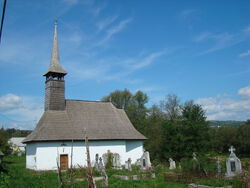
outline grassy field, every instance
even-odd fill
[[[4,158],[5,166],[9,174],[5,175],[1,175],[0,180],[3,179],[0,183],[0,188],[4,187],[23,188],[53,188],[58,187],[58,176],[57,172],[36,172],[25,168],[25,156],[20,157],[14,156],[9,156]],[[165,181],[164,178],[164,174],[170,172],[167,167],[155,168],[156,178],[154,179],[149,178],[142,180],[135,180],[123,181],[119,179],[112,176],[113,174],[128,175],[142,173],[135,169],[129,173],[125,171],[112,170],[106,170],[109,178],[109,188],[151,188],[155,187],[162,188],[182,188],[187,187],[188,182],[175,182],[171,180]],[[236,180],[227,181],[221,178],[200,178],[198,179],[193,179],[192,182],[205,185],[222,186],[227,185],[231,185],[240,181]],[[86,177],[86,173],[79,170],[74,170],[74,179]],[[73,187],[87,187],[87,181],[82,181],[80,182],[74,181]],[[69,187],[69,172],[65,171],[67,172],[63,172],[63,176]],[[102,182],[97,180],[97,186],[102,188]],[[174,172],[178,173],[178,169]]]
[[[5,182],[2,181],[0,184],[0,187],[23,188],[54,188],[58,186],[58,174],[55,172],[36,172],[25,168],[25,157],[10,156],[5,158],[5,166],[8,171],[8,176],[5,176],[4,180]],[[114,174],[118,174],[115,170],[107,171],[109,178],[109,188],[140,188],[138,187],[149,188],[155,187],[164,188],[187,188],[186,184],[177,183],[171,182],[164,182],[163,175],[157,174],[155,179],[143,180],[139,180],[133,181],[131,180],[127,181],[123,181],[111,176]],[[78,182],[74,182],[74,187],[87,187],[87,181]],[[79,178],[81,175],[80,171],[75,172],[75,178]],[[97,181],[97,186],[102,188],[102,182]],[[67,172],[63,173],[65,179],[68,180]],[[69,182],[67,186],[69,188]],[[82,173],[82,177],[84,176]]]

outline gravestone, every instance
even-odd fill
[[[2,159],[4,155],[0,149],[0,165],[2,160]]]
[[[128,158],[128,161],[125,161],[125,169],[130,172],[132,171],[131,162],[131,158]]]
[[[95,159],[94,168],[98,171],[99,171],[98,166],[98,164],[99,154],[97,154],[95,155]]]
[[[140,158],[136,160],[135,164],[136,166],[140,166],[141,165]]]
[[[230,155],[226,162],[227,173],[226,174],[227,177],[232,177],[236,175],[236,174],[241,172],[242,168],[241,166],[241,162],[239,158],[238,159],[234,152],[235,151],[235,147],[234,149],[232,145],[229,150],[230,151]]]
[[[112,167],[116,169],[122,169],[121,165],[120,156],[118,153],[113,153],[112,160]]]
[[[169,158],[170,167],[169,168],[170,170],[175,169],[176,169],[176,165],[175,161],[171,158]]]
[[[221,165],[219,160],[217,160],[217,170],[218,176],[221,176]]]
[[[182,169],[180,162],[178,168],[181,169]]]
[[[192,157],[193,155],[193,160],[197,161],[197,157],[196,159],[197,155],[193,152]]]
[[[131,158],[128,158],[128,162],[127,160],[128,164],[128,171],[131,172],[132,170],[131,161],[132,163]]]
[[[144,151],[144,152],[141,158],[140,159],[141,170],[147,170],[151,168],[151,165],[149,153],[148,151]]]
[[[109,149],[106,154],[105,152],[102,156],[103,161],[104,165],[106,165],[108,160],[108,155],[111,153]]]
[[[105,165],[106,165],[108,161],[108,158],[110,155],[111,159],[111,167],[117,169],[122,169],[121,164],[120,155],[117,153],[113,153],[109,151],[111,150],[108,150],[106,154],[105,152],[102,156],[104,164]]]
[[[102,158],[100,156],[98,166],[98,170],[101,171],[106,168],[104,166],[103,164],[102,159]]]

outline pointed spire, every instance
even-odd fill
[[[57,73],[65,75],[67,74],[62,67],[59,62],[59,54],[58,49],[57,32],[57,19],[56,17],[55,24],[54,36],[53,43],[52,54],[51,56],[50,65],[48,70],[46,74],[44,74],[44,76],[48,75],[50,73]]]

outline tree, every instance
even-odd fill
[[[245,124],[246,125],[242,125],[238,127],[236,135],[237,141],[237,149],[240,154],[243,154],[247,156],[250,156],[250,120],[247,120]]]
[[[148,101],[148,96],[144,93],[141,91],[137,91],[134,96],[129,90],[125,89],[123,90],[125,91],[117,90],[111,93],[107,96],[102,98],[102,101],[111,102],[112,102],[117,108],[124,109],[133,125],[140,131],[142,131],[143,127],[143,121],[144,121],[146,117],[147,109],[145,105]]]
[[[141,91],[137,91],[133,97],[131,102],[127,109],[125,110],[130,120],[135,127],[138,130],[143,132],[144,126],[144,122],[146,118],[147,113],[147,109],[145,105],[148,101],[148,96],[144,93]]]
[[[206,120],[205,112],[200,105],[196,104],[195,105],[193,101],[187,101],[184,105],[182,109],[182,125],[181,129],[186,147],[185,148],[186,152],[190,155],[194,152],[204,152],[209,150],[210,148],[209,149],[210,138],[208,132],[209,128],[208,124]]]
[[[147,117],[144,121],[144,128],[142,132],[148,138],[145,142],[145,149],[148,151],[150,151],[150,157],[156,162],[161,160],[163,156],[162,155],[162,146],[163,142],[162,137],[162,125],[164,121],[164,120],[162,117],[162,113],[160,109],[159,109],[157,105],[153,105],[149,110],[149,113]]]
[[[184,121],[199,122],[204,123],[206,120],[205,112],[202,108],[201,105],[196,104],[191,100],[192,101],[187,101],[184,105],[183,109],[182,110],[182,117]]]
[[[0,150],[6,155],[10,154],[11,152],[10,146],[8,144],[8,138],[9,138],[7,133],[3,128],[1,129],[0,130]]]
[[[112,102],[117,108],[122,109],[127,109],[127,107],[131,104],[133,95],[132,94],[129,90],[125,89],[123,90],[125,91],[117,90],[115,91],[109,94],[109,95],[102,98],[102,101],[108,102]]]
[[[180,105],[180,101],[178,97],[176,96],[178,95],[172,94],[168,94],[166,97],[166,101],[161,101],[161,103],[160,105],[163,111],[165,111],[166,117],[166,119],[171,121],[173,122],[177,122],[180,118],[180,111],[181,113],[180,108],[181,110]]]

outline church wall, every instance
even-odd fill
[[[35,143],[29,143],[31,144],[27,144],[26,149],[26,168],[36,170],[36,151],[37,147]]]
[[[137,159],[141,158],[141,157],[143,154],[143,141],[126,141],[126,160],[128,160],[128,158],[131,158],[132,162],[132,164],[136,162]]]
[[[99,156],[101,156],[109,150],[114,153],[119,153],[121,160],[121,164],[124,165],[126,160],[131,157],[133,163],[135,163],[137,159],[141,157],[143,152],[143,145],[142,141],[132,141],[134,142],[129,141],[130,147],[132,149],[127,152],[126,149],[126,141],[122,140],[116,140],[112,141],[89,141],[91,163],[94,164],[95,156],[98,152]],[[36,170],[57,170],[57,157],[60,165],[60,154],[68,154],[68,167],[70,167],[71,159],[71,141],[65,142],[41,142],[36,144],[37,149],[36,150]],[[82,166],[87,166],[86,157],[87,159],[86,152],[85,143],[78,141],[73,143],[74,147],[73,148],[73,166],[77,168],[78,164]],[[27,152],[26,156],[27,160],[27,166],[31,165],[32,161],[31,162],[32,157]],[[29,146],[31,144],[28,144],[28,148]]]

